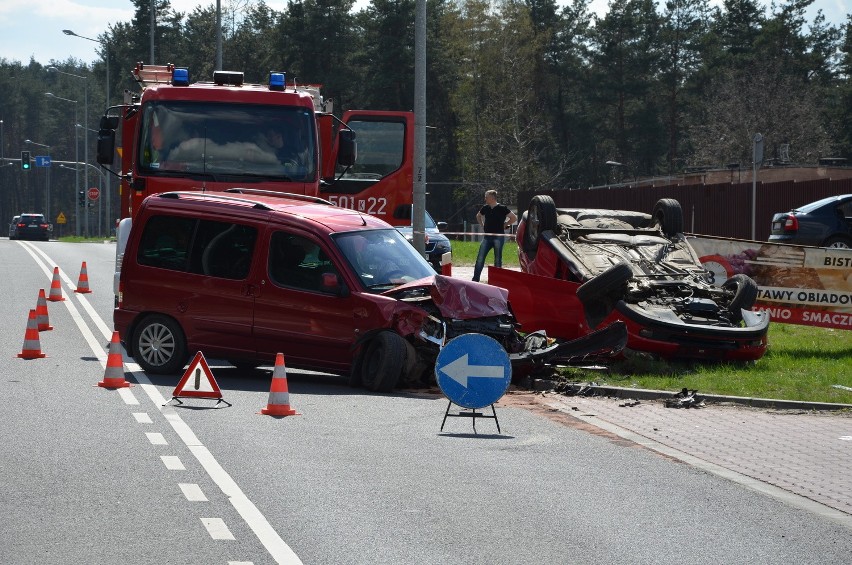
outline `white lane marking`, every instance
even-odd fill
[[[137,412],[132,414],[137,422],[141,424],[149,424],[153,423],[149,415],[145,412]]]
[[[169,445],[162,434],[157,432],[145,432],[148,439],[152,445]]]
[[[178,456],[160,456],[161,459],[165,466],[169,470],[185,470],[185,467]]]
[[[222,519],[216,518],[200,518],[203,524],[212,538],[219,540],[236,540],[228,528]]]
[[[69,295],[66,300],[58,303],[64,305],[92,351],[105,371],[108,357],[108,352],[96,338],[80,314]],[[47,263],[54,263],[46,254],[33,244],[19,241],[17,242],[27,251],[44,273],[48,280],[52,281],[53,274]],[[139,404],[129,388],[120,388],[118,392],[126,404]],[[68,277],[60,270],[60,278],[64,278],[67,285]],[[111,333],[104,336],[107,340],[111,339]],[[37,254],[44,258],[44,261],[39,258]]]
[[[283,564],[298,565],[302,563],[296,554],[278,534],[260,511],[245,495],[239,487],[204,446],[171,406],[164,406],[166,399],[132,360],[126,359],[127,368],[143,390],[161,411],[174,430],[195,456],[208,474],[228,498],[237,511],[277,563]]]
[[[138,405],[140,404],[133,393],[129,387],[117,389],[119,395],[122,399],[127,405]]]
[[[190,483],[179,483],[179,486],[187,500],[195,502],[198,501],[202,502],[204,501],[208,501],[207,497],[203,493],[199,485]]]
[[[193,452],[210,476],[215,480],[214,474],[221,477],[224,484],[232,485],[228,492],[223,491],[231,497],[231,503],[277,563],[300,565],[301,560],[271,526],[265,517],[243,493],[236,484],[195,436],[192,431],[173,410],[164,410],[165,399],[153,385],[138,365],[128,358],[124,351],[125,371],[132,374],[155,405],[164,415],[181,438],[192,451],[195,445],[207,455],[202,456],[194,451]],[[87,342],[105,370],[108,351],[99,344],[70,300],[61,303],[65,304]],[[36,246],[18,241],[41,267],[48,279],[52,281],[52,270],[34,256],[34,252],[38,252],[49,264],[54,262]],[[104,324],[96,324],[103,333],[103,339],[109,341],[113,335]],[[126,391],[127,397],[135,398],[129,388],[123,388],[118,391]],[[60,271],[67,284],[68,278]],[[226,529],[223,521],[219,520]]]

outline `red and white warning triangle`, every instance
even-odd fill
[[[185,397],[204,398],[211,398],[222,399],[222,394],[218,385],[201,351],[196,354],[173,393],[173,398]]]

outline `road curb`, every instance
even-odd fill
[[[697,395],[707,403],[718,404],[733,404],[751,407],[790,410],[827,411],[852,410],[852,404],[797,401],[750,397],[746,397],[705,394],[698,392]],[[582,390],[581,395],[586,396],[612,397],[622,399],[647,400],[659,400],[676,398],[679,393],[655,390],[607,386],[579,383],[570,383]],[[529,384],[530,389],[536,391],[554,391],[558,388],[564,388],[567,383],[546,379],[532,379]]]

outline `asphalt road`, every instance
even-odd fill
[[[165,406],[179,377],[147,377],[127,358],[127,379],[136,386],[118,391],[93,386],[103,378],[111,329],[113,245],[0,241],[3,269],[0,340],[6,361],[0,381],[0,441],[3,463],[0,467],[0,563],[431,563],[849,563],[852,535],[840,524],[586,426],[569,426],[508,402],[497,407],[502,434],[488,421],[478,422],[475,436],[467,419],[451,419],[439,433],[447,399],[427,394],[372,394],[347,387],[341,377],[287,371],[291,405],[303,415],[280,419],[257,414],[267,404],[270,371],[244,372],[209,359],[229,407],[207,400],[188,400],[180,407]],[[48,303],[51,330],[38,334],[45,359],[19,360],[29,308],[35,308],[39,288],[49,291],[54,264],[61,268],[66,301]],[[85,259],[92,295],[72,293]]]

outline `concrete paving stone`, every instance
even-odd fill
[[[578,414],[570,408],[577,407],[580,413],[594,415],[582,417],[585,422],[600,420],[678,451],[758,480],[848,514],[852,515],[852,442],[838,439],[844,436],[852,436],[852,415],[842,412],[814,413],[802,410],[784,411],[741,407],[733,405],[715,406],[699,409],[670,409],[659,401],[643,401],[640,406],[629,409],[617,408],[622,400],[596,397],[566,397],[546,392],[547,404],[572,415]]]

